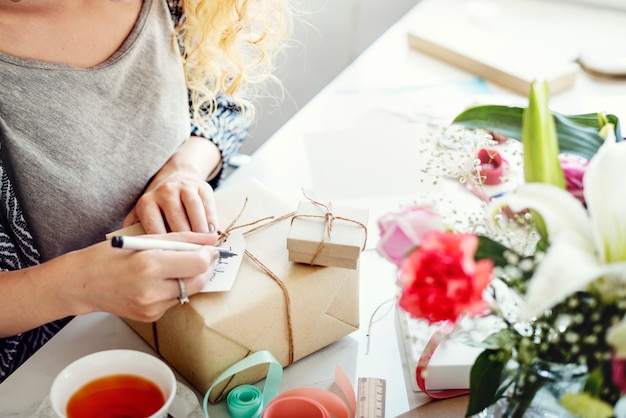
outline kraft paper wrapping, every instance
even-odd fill
[[[205,393],[219,375],[231,365],[257,351],[268,349],[284,367],[359,329],[358,269],[313,266],[289,262],[286,243],[291,217],[247,233],[245,231],[257,228],[257,224],[238,229],[246,237],[246,255],[243,260],[233,288],[229,292],[207,293],[192,296],[190,303],[171,308],[155,323],[126,322],[199,391]],[[284,202],[256,180],[251,180],[220,189],[215,194],[221,232],[235,221],[235,225],[246,225],[268,217],[280,217],[295,210],[295,206]],[[210,402],[217,402],[236,386],[257,382],[266,375],[266,366],[259,366],[235,375],[232,380],[212,390]],[[257,259],[282,282],[284,290],[251,256]]]

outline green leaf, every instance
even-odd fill
[[[479,241],[477,250],[474,258],[477,260],[488,258],[493,260],[496,266],[504,267],[508,264],[504,256],[505,251],[512,251],[507,247],[500,243],[486,236],[478,235]]]
[[[567,116],[553,112],[556,127],[559,146],[562,153],[568,153],[578,155],[590,159],[604,142],[604,138],[599,133],[600,128],[597,114],[591,114]]]
[[[601,394],[604,387],[604,375],[601,367],[596,367],[592,372],[588,374],[585,384],[584,390],[591,395],[599,398]]]
[[[468,129],[483,129],[493,131],[512,139],[521,140],[522,118],[524,108],[518,107],[512,107],[497,105],[482,105],[468,108],[455,117],[452,124],[462,126]]]
[[[594,155],[605,140],[599,133],[600,128],[597,113],[573,115],[568,115],[552,112],[555,119],[555,123],[560,152],[574,154],[589,159]],[[482,129],[495,132],[509,138],[521,141],[522,119],[524,108],[498,105],[483,105],[469,108],[457,115],[452,123],[469,129]],[[619,119],[614,115],[608,113],[607,118],[614,126],[617,142],[622,140],[620,129]]]
[[[598,113],[591,113],[575,115],[565,115],[553,112],[556,118],[566,119],[570,123],[584,127],[589,128],[595,132],[599,132],[600,128],[601,128]],[[614,125],[616,138],[618,142],[623,140],[619,119],[618,117],[612,114],[608,114],[601,112],[601,115],[608,120],[608,122]]]
[[[618,117],[612,114],[607,114],[606,116],[609,121],[609,122],[613,124],[615,128],[616,141],[619,142],[623,140],[623,138],[621,132],[620,122]]]
[[[502,350],[485,350],[478,356],[471,369],[470,376],[470,397],[466,415],[468,417],[475,415],[497,401],[497,392],[500,385],[502,372],[508,360],[508,356],[503,356]]]
[[[511,358],[511,352],[519,342],[519,334],[510,328],[503,328],[487,336],[481,343],[482,347],[486,350],[498,351],[498,356],[505,357],[507,361]]]
[[[510,328],[504,328],[493,333],[488,336],[483,340],[482,344],[486,349],[490,349],[499,351],[501,357],[504,355],[508,360],[511,356],[507,353],[511,352],[517,342],[519,335],[515,331]]]

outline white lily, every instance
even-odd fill
[[[622,181],[624,162],[626,158],[626,142],[616,143],[614,136],[607,140],[590,162],[584,177],[584,193],[587,206],[587,211],[579,201],[563,189],[543,183],[531,183],[522,185],[514,191],[493,202],[491,212],[495,214],[502,206],[508,206],[515,212],[531,208],[542,216],[546,224],[550,245],[543,259],[530,281],[520,319],[527,320],[560,302],[575,291],[582,290],[601,277],[613,283],[626,284],[626,195],[623,191]]]

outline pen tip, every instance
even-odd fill
[[[113,238],[112,236],[111,242],[112,246],[118,248],[122,248],[123,244],[123,238],[120,236],[114,236]]]

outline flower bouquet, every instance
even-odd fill
[[[469,109],[457,116],[453,123],[466,129],[481,130],[500,140],[520,140],[523,147],[524,182],[513,190],[491,199],[486,193],[474,193],[485,201],[484,221],[464,231],[448,228],[439,213],[430,206],[415,204],[379,218],[380,238],[378,252],[398,267],[399,307],[413,317],[435,324],[457,325],[466,319],[496,318],[498,325],[487,338],[479,342],[484,349],[471,368],[469,402],[466,416],[533,416],[626,417],[626,330],[626,200],[621,189],[620,175],[626,159],[626,142],[622,142],[618,118],[608,114],[562,115],[549,110],[547,84],[537,81],[532,84],[527,107],[481,106]],[[482,160],[476,159],[473,189],[485,189]]]

